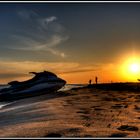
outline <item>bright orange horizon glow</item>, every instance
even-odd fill
[[[134,56],[126,58],[125,59],[121,66],[121,72],[120,70],[122,78],[127,80],[131,82],[136,82],[138,78],[139,80],[140,76],[140,57],[139,57],[135,55]]]
[[[5,71],[4,75],[11,73],[16,74],[17,68],[23,75],[18,75],[14,77],[4,77],[0,79],[0,84],[6,84],[10,81],[16,80],[20,81],[24,81],[29,79],[33,77],[33,75],[28,74],[28,72],[33,71],[39,72],[45,70],[47,70],[53,72],[63,79],[67,81],[68,84],[88,84],[89,80],[91,79],[94,84],[96,75],[98,78],[98,82],[101,83],[120,82],[139,82],[136,80],[140,78],[140,57],[137,56],[139,55],[129,55],[125,56],[125,55],[120,57],[120,62],[119,60],[113,63],[104,63],[98,64],[98,67],[95,67],[93,63],[93,65],[88,64],[72,63],[57,63],[37,62],[32,62],[32,61],[20,63],[21,62],[0,62],[4,67],[9,67],[12,69],[9,71]],[[1,73],[3,72],[2,70]]]

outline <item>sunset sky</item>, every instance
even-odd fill
[[[98,76],[99,82],[127,82],[136,81],[140,76],[140,72],[139,68],[140,64],[140,3],[49,3],[0,3],[0,84],[6,83],[12,80],[17,80],[22,81],[30,78],[33,76],[28,74],[31,70],[37,72],[45,70],[53,72],[64,79],[69,83],[87,83],[90,78],[94,81],[95,76]]]

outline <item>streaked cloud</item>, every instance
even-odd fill
[[[46,18],[46,22],[49,23],[57,19],[55,16],[51,16],[51,17]]]
[[[66,29],[58,22],[58,18],[56,16],[52,16],[44,17],[40,16],[36,13],[37,12],[24,10],[25,11],[20,11],[18,12],[18,16],[22,19],[25,25],[24,26],[24,30],[20,29],[19,28],[17,33],[12,35],[12,39],[16,42],[15,45],[9,46],[11,50],[12,49],[21,50],[41,51],[46,51],[52,54],[53,55],[59,56],[63,58],[67,56],[65,53],[65,52],[60,51],[58,45],[62,44],[64,42],[69,39],[68,35],[66,35],[64,31]]]
[[[46,70],[49,71],[56,73],[59,76],[63,78],[69,83],[74,83],[78,81],[79,83],[88,82],[89,78],[95,79],[93,78],[97,75],[98,76],[100,80],[104,80],[109,79],[110,81],[113,80],[109,78],[110,76],[108,75],[112,75],[112,78],[114,75],[114,79],[117,79],[119,77],[117,76],[119,65],[121,64],[114,64],[110,63],[106,64],[102,63],[89,63],[85,64],[74,62],[49,62],[43,61],[45,62],[33,61],[12,61],[8,60],[6,61],[0,61],[0,83],[7,83],[10,81],[15,80],[22,81],[32,78],[30,77],[34,76],[28,73],[32,71],[39,72]],[[83,78],[84,80],[84,81],[82,80]]]
[[[64,74],[74,73],[85,72],[96,71],[96,69],[89,69],[85,68],[85,69],[74,70],[62,72]]]
[[[46,70],[49,71],[53,72],[61,76],[65,76],[70,74],[81,73],[89,72],[93,73],[99,71],[97,70],[102,70],[103,65],[98,65],[98,66],[94,64],[86,64],[83,68],[83,65],[75,62],[43,62],[25,61],[20,62],[18,61],[0,61],[0,67],[1,65],[0,72],[0,77],[1,81],[5,79],[6,83],[9,81],[14,80],[18,80],[20,81],[28,79],[32,76],[28,74],[28,73],[32,71],[38,72]],[[70,79],[65,79],[67,80],[71,79],[69,78]],[[4,70],[5,68],[5,72]]]
[[[6,73],[2,72],[4,73],[0,73],[0,79],[8,79],[6,78],[11,79],[15,78],[16,80],[16,78],[27,77],[27,74],[21,73]],[[17,78],[17,80],[18,80],[18,79]]]
[[[27,10],[29,11],[25,10],[20,10],[22,11],[18,11],[17,13],[20,17],[21,18],[24,20],[29,20],[33,19],[33,18],[38,16],[38,14],[32,10]]]
[[[48,24],[52,22],[57,20],[57,17],[53,16],[45,18],[42,19],[39,19],[39,21],[41,25],[44,29],[47,29],[48,28]]]

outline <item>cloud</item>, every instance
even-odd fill
[[[33,18],[38,16],[39,15],[35,12],[31,10],[26,11],[28,10],[21,10],[23,11],[18,11],[17,13],[21,19],[22,18],[24,20],[29,20],[33,19]]]
[[[60,57],[64,58],[66,57],[66,54],[62,52],[57,51],[59,50],[50,49],[52,48],[48,49],[48,51],[49,51],[53,54],[58,56],[62,56]]]
[[[58,17],[52,16],[51,17],[43,18],[38,20],[43,28],[46,29],[48,28],[48,24],[58,19],[56,18]]]
[[[17,61],[0,61],[0,73],[4,71],[6,73],[18,73],[19,70],[22,73],[27,73],[31,71],[40,71],[45,70],[57,72],[68,71],[72,69],[76,69],[79,65],[79,63],[71,62],[43,62],[25,61],[21,62]]]
[[[87,72],[96,71],[98,69],[93,69],[95,68],[91,69],[81,69],[68,71],[62,72],[64,74],[74,73]]]
[[[54,55],[59,56],[63,58],[67,56],[64,52],[60,51],[56,48],[57,46],[58,45],[67,40],[68,38],[67,36],[63,37],[59,35],[52,35],[50,39],[46,40],[46,42],[39,42],[30,38],[24,36],[20,36],[14,35],[13,36],[14,39],[19,41],[18,45],[19,44],[23,45],[19,47],[20,46],[13,46],[12,48],[17,50],[32,51],[45,51],[49,52]]]
[[[21,73],[6,73],[2,72],[4,73],[0,73],[0,79],[5,79],[9,78],[8,79],[13,78],[17,78],[20,77],[18,78],[23,77],[27,77],[27,74]]]
[[[52,35],[50,39],[49,39],[45,42],[44,42],[40,45],[33,46],[34,49],[37,50],[49,50],[50,48],[54,48],[56,46],[60,44],[64,41],[68,39],[67,35],[66,37],[65,37],[58,35]]]
[[[51,17],[46,18],[47,23],[49,23],[57,19],[55,16],[51,16]]]
[[[77,79],[77,78],[81,78],[82,81],[82,76],[87,82],[88,78],[93,77],[96,75],[103,78],[105,77],[107,79],[109,78],[108,71],[109,73],[109,74],[116,75],[117,77],[118,69],[116,69],[117,66],[118,68],[120,64],[116,65],[110,64],[91,64],[93,63],[85,64],[85,65],[75,62],[51,62],[27,61],[21,61],[23,62],[7,60],[8,61],[0,61],[0,82],[2,83],[6,83],[12,80],[14,80],[23,81],[31,78],[33,76],[28,73],[32,71],[39,72],[46,70],[49,71],[56,73],[59,76],[69,81],[71,79],[73,79],[73,82],[78,80]]]
[[[57,45],[66,40],[67,40],[67,37],[57,36],[59,35],[56,35],[52,36],[51,40],[46,44],[50,47],[53,47]]]
[[[30,11],[24,10],[25,11],[20,11],[18,12],[18,16],[24,20],[23,23],[24,21],[23,29],[18,29],[18,32],[15,34],[11,35],[11,36],[14,41],[12,42],[17,42],[8,47],[11,49],[22,50],[41,51],[46,51],[52,54],[52,55],[59,56],[63,58],[67,56],[64,51],[60,51],[58,45],[62,44],[64,42],[69,39],[68,35],[65,34],[65,28],[56,20],[59,19],[55,16],[42,17],[34,11]]]
[[[0,74],[3,73],[18,73],[16,74],[20,73],[18,72],[26,74],[31,71],[37,71],[35,72],[42,71],[46,70],[61,74],[70,73],[84,72],[89,71],[94,71],[98,70],[97,66],[95,65],[88,65],[84,67],[82,66],[84,65],[74,62],[44,62],[46,61],[42,62],[26,61],[21,62],[17,61],[12,61],[6,60],[8,61],[0,61],[0,66],[1,66],[0,70]]]
[[[57,74],[62,73],[62,71],[69,71],[70,69],[74,69],[78,67],[79,65],[78,63],[70,62],[69,63],[65,62],[41,62],[25,61],[21,62],[15,61],[0,61],[0,83],[6,83],[13,80],[23,81],[28,79],[31,78],[32,75],[29,74],[29,72],[33,71],[38,72],[46,70],[49,71],[53,72]]]

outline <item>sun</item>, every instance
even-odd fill
[[[136,82],[139,77],[140,79],[140,57],[129,57],[125,59],[124,58],[124,62],[123,60],[121,65],[120,69],[121,67],[120,75],[123,80],[132,82]]]
[[[136,73],[140,72],[139,64],[137,63],[132,63],[132,65],[131,63],[129,67],[130,71],[130,72],[135,73]]]

